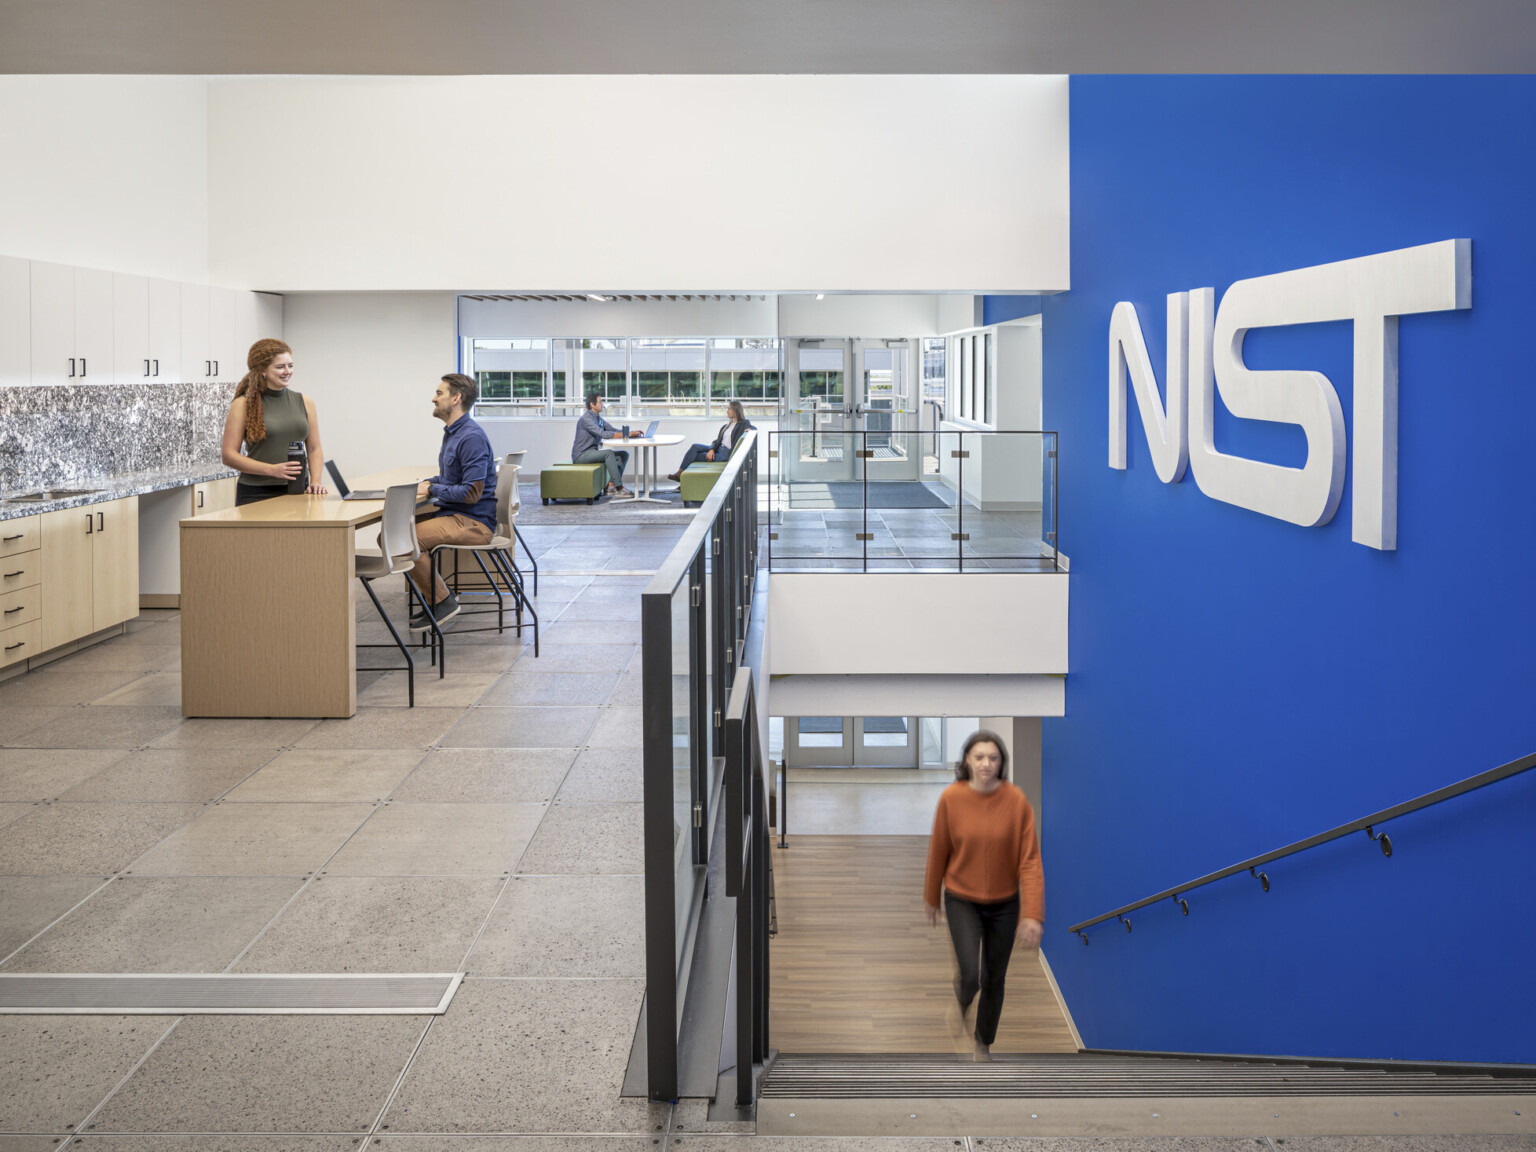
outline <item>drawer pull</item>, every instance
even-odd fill
[[[15,644],[5,646],[4,651],[8,652],[20,647],[24,646],[25,642],[21,641]]]
[[[8,610],[4,610],[3,614],[6,615],[13,614],[24,610],[26,606],[22,605]]]
[[[25,573],[25,570],[20,570],[4,574],[3,578],[7,579],[14,578]]]
[[[16,535],[11,535],[0,538],[0,541],[7,542],[23,539],[26,534],[18,534]]]

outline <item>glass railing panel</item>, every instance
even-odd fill
[[[862,541],[858,538],[863,529],[864,508],[859,484],[853,481],[854,454],[842,452],[850,434],[838,431],[836,452],[828,452],[825,430],[778,432],[769,435],[770,458],[769,509],[769,547],[774,568],[791,569],[861,568],[863,561]]]
[[[966,433],[970,455],[965,461],[970,470],[966,504],[962,559],[966,568],[1000,571],[1036,571],[1049,566],[1042,536],[1042,504],[1044,488],[1044,465],[1055,460],[1046,456],[1046,433],[1028,432]]]
[[[671,602],[672,689],[671,694],[671,732],[673,791],[673,857],[677,948],[681,954],[693,900],[696,871],[694,826],[695,780],[696,687],[693,675],[702,663],[702,638],[694,628],[696,587],[700,575],[701,561],[696,560],[688,578],[679,583]]]

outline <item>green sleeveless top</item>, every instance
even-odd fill
[[[287,461],[289,444],[293,441],[307,441],[309,429],[307,414],[302,394],[290,386],[280,391],[267,391],[262,397],[266,436],[256,444],[245,443],[246,455],[255,460],[270,464],[281,464]],[[243,485],[264,487],[286,486],[287,481],[282,478],[242,474],[238,482]]]

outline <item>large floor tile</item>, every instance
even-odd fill
[[[37,807],[35,811],[0,830],[0,875],[26,875],[111,873],[126,867],[142,854],[203,811],[200,805],[174,804],[60,803]]]
[[[0,828],[28,814],[35,806],[35,802],[0,802]]]
[[[488,706],[599,706],[607,702],[618,680],[618,675],[611,673],[524,672],[504,675],[485,696],[482,703]]]
[[[352,718],[323,720],[296,745],[303,748],[372,749],[425,749],[437,743],[464,714],[461,709],[445,707],[414,709],[374,707],[359,709]]]
[[[56,1152],[60,1147],[60,1138],[46,1135],[0,1135],[0,1152]]]
[[[66,791],[123,758],[128,752],[118,749],[2,749],[0,753],[0,802],[33,802],[58,798]]]
[[[372,1125],[426,1025],[419,1016],[279,1016],[187,1016],[105,1106],[95,1121],[98,1129],[117,1132],[365,1132]]]
[[[623,672],[639,649],[633,644],[595,643],[591,644],[541,644],[541,653],[536,659],[529,650],[513,667],[517,673],[564,672],[618,674]]]
[[[70,789],[60,799],[72,801],[121,801],[206,803],[218,798],[258,768],[274,754],[270,749],[161,749],[149,748],[134,752]]]
[[[451,1136],[401,1135],[386,1133],[376,1142],[379,1152],[658,1152],[661,1145],[659,1137],[645,1135],[629,1136],[494,1136],[472,1135]],[[677,1152],[687,1152],[683,1147]]]
[[[557,804],[550,808],[517,868],[520,873],[574,875],[610,874],[640,874],[644,872],[642,804],[563,805]]]
[[[541,636],[541,641],[560,646],[576,644],[639,644],[642,638],[639,621],[562,619],[549,627]]]
[[[329,874],[315,878],[263,935],[235,969],[242,972],[438,972],[457,971],[505,882],[500,878],[432,877],[358,877]]]
[[[469,958],[467,969],[476,976],[644,977],[644,937],[643,928],[644,878],[640,876],[516,876],[510,882]]]
[[[179,646],[181,642],[181,629],[179,617],[175,615],[164,616],[147,614],[141,610],[140,617],[126,622],[122,641],[160,646],[175,645]]]
[[[544,707],[495,708],[483,706],[471,711],[442,741],[443,747],[568,747],[581,745],[598,715],[598,709],[577,707],[564,708]]]
[[[115,638],[91,646],[68,656],[63,663],[72,670],[100,672],[149,672],[168,671],[180,666],[181,650],[179,644],[151,644],[130,641],[125,638]]]
[[[9,972],[218,972],[228,965],[299,888],[299,878],[239,877],[156,877],[124,876],[108,885],[5,964]]]
[[[395,786],[408,775],[424,755],[421,751],[291,749],[280,754],[234,789],[227,798],[230,802],[293,801],[370,803],[384,800]]]
[[[280,875],[305,875],[321,867],[375,809],[368,804],[221,804],[203,810],[199,818],[166,840],[136,864],[134,871],[139,875],[265,876]]]
[[[651,1132],[668,1118],[669,1107],[619,1097],[643,993],[642,980],[512,981],[470,979],[462,986],[448,1014],[435,1020],[385,1119],[394,1132],[477,1132],[632,1133]]]
[[[672,1136],[669,1147],[677,1152],[954,1152],[963,1147],[963,1140],[951,1137],[808,1137],[804,1136],[780,1137],[711,1133],[683,1133]],[[1080,1152],[1111,1152],[1105,1145],[1095,1142]],[[1164,1146],[1160,1143],[1153,1147],[1123,1150],[1129,1152],[1161,1152]],[[990,1152],[993,1146],[990,1139],[977,1147],[975,1152]],[[1039,1148],[1036,1152],[1066,1152],[1049,1146]],[[1250,1144],[1248,1152],[1266,1152]]]
[[[0,711],[0,747],[24,746],[26,736],[40,727],[72,713],[74,709],[58,706],[29,705],[25,706],[8,706]]]
[[[431,751],[393,793],[395,802],[467,802],[488,803],[541,802],[553,799],[578,751],[574,748],[444,748]]]
[[[0,959],[5,956],[67,911],[101,885],[107,877],[101,876],[46,875],[42,876],[0,876]]]
[[[455,673],[501,673],[511,667],[521,656],[524,648],[518,643],[487,644],[453,642],[449,654],[449,666]],[[530,652],[532,639],[530,632],[525,632]],[[436,676],[436,669],[428,669],[427,675]],[[418,667],[418,677],[423,672]]]
[[[541,804],[443,804],[395,802],[382,806],[327,867],[329,875],[503,875],[516,867],[546,808]]]
[[[643,799],[643,751],[638,745],[630,748],[593,748],[583,751],[577,758],[561,786],[556,798],[558,803],[640,803]]]
[[[639,748],[641,744],[642,724],[641,707],[609,707],[604,709],[587,737],[587,743],[593,747],[622,748]]]
[[[20,746],[50,748],[137,748],[169,734],[183,724],[180,708],[172,706],[124,706],[109,708],[72,708],[57,718],[30,730],[12,743]]]
[[[229,718],[189,718],[172,732],[154,742],[157,748],[202,748],[277,749],[290,746],[316,726],[317,721],[308,719]]]
[[[443,707],[464,708],[476,704],[498,678],[495,672],[460,670],[456,663],[444,677],[439,678],[435,670],[424,665],[416,670],[415,707]],[[407,672],[401,670],[387,672],[358,695],[358,706],[406,707],[410,704]]]
[[[93,705],[156,705],[181,706],[181,678],[179,672],[154,672],[142,675],[124,686],[92,700]]]
[[[607,702],[611,706],[621,706],[640,707],[643,702],[643,691],[642,660],[638,658],[631,662],[629,669],[622,675]]]
[[[165,1017],[48,1016],[0,1015],[0,1130],[61,1132],[83,1121],[171,1024]]]
[[[138,673],[118,671],[96,671],[71,668],[69,659],[65,658],[42,668],[0,683],[0,711],[15,706],[38,705],[67,707],[84,703],[106,695],[140,678]]]

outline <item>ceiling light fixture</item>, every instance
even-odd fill
[[[819,293],[814,297],[818,301],[824,299],[824,294]]]
[[[607,302],[608,298],[602,295],[588,292],[587,297],[591,301],[600,303]]]

